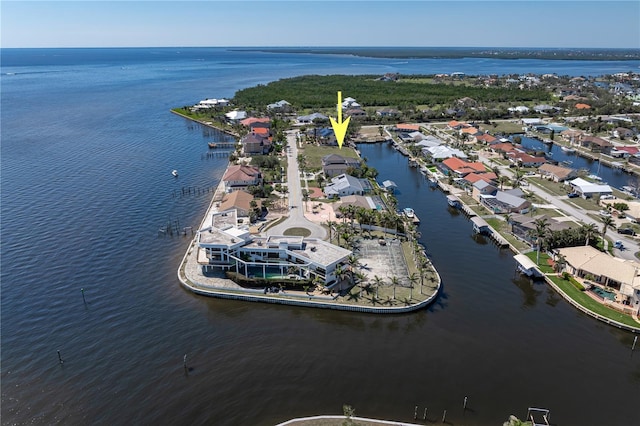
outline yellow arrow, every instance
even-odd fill
[[[338,91],[338,105],[337,103],[338,121],[334,120],[334,118],[330,117],[331,124],[337,140],[339,147],[341,148],[343,144],[350,118],[349,116],[343,123],[342,118],[342,98],[341,91]]]

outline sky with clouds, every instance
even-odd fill
[[[218,46],[416,46],[515,47],[597,47],[640,48],[640,0],[615,1],[543,1],[539,0],[469,1],[448,0],[382,1],[371,0],[349,1],[270,1],[215,1],[5,1],[0,1],[1,47],[99,47]]]

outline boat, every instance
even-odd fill
[[[569,160],[565,160],[561,162],[562,165],[567,166],[571,166],[573,162]]]
[[[587,176],[587,178],[597,181],[602,181],[602,178],[597,175],[591,174]]]
[[[411,208],[408,207],[404,209],[403,212],[408,218],[414,218],[415,214],[414,210]]]
[[[217,147],[217,144],[212,142],[209,142],[208,145],[210,149],[213,149]]]
[[[173,169],[175,170],[172,170],[171,174],[175,177],[178,177],[178,173],[177,170]]]
[[[563,152],[568,153],[575,153],[576,151],[576,149],[564,146],[562,146],[561,149]]]

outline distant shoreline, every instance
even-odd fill
[[[624,48],[489,48],[441,47],[251,47],[243,48],[228,48],[232,51],[275,53],[291,53],[337,55],[349,55],[359,57],[398,59],[452,59],[475,58],[510,59],[570,60],[629,61],[640,60],[640,49]]]

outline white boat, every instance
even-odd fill
[[[171,174],[175,177],[178,177],[178,173],[177,170],[173,169],[175,170],[172,170]]]
[[[414,218],[415,214],[413,209],[408,207],[404,209],[403,212],[408,218]]]
[[[576,149],[564,146],[562,146],[561,149],[563,152],[568,153],[575,153],[576,151]]]
[[[596,181],[602,181],[602,178],[597,175],[593,174],[591,174],[586,177]]]

